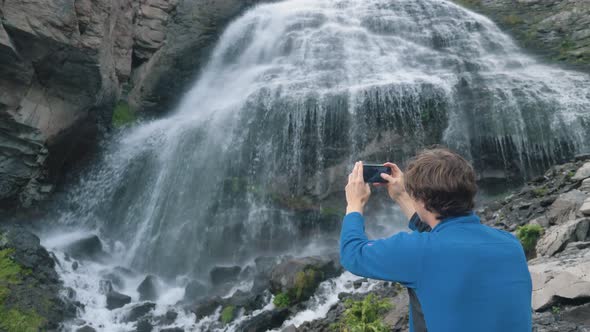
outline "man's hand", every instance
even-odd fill
[[[368,184],[364,182],[363,173],[363,166],[362,162],[356,162],[353,170],[349,175],[348,183],[345,189],[346,193],[346,199],[348,204],[346,213],[356,212],[363,213],[363,209],[369,198],[371,193],[370,188]]]
[[[382,178],[388,182],[385,184],[381,184],[375,183],[375,186],[387,186],[388,193],[391,198],[397,203],[404,214],[410,219],[416,211],[413,205],[413,201],[412,200],[405,190],[404,184],[403,173],[397,165],[390,162],[388,162],[383,165],[391,169],[391,175],[383,173],[381,175]]]
[[[386,184],[389,196],[394,200],[397,201],[402,195],[406,193],[403,180],[403,173],[397,165],[390,162],[388,162],[383,165],[391,169],[391,175],[385,173],[381,173],[382,178],[388,182]]]

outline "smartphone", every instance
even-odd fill
[[[363,175],[365,183],[387,183],[387,181],[380,176],[381,173],[385,173],[391,175],[391,168],[378,164],[363,164]]]

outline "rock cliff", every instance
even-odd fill
[[[78,159],[89,150],[93,149],[100,134],[110,127],[113,110],[119,100],[126,100],[128,95],[133,110],[165,111],[169,108],[196,73],[225,24],[255,1],[223,0],[96,0],[75,0],[27,1],[5,0],[0,6],[0,208],[28,206],[51,192],[65,165]]]
[[[542,55],[551,61],[561,62],[581,70],[590,71],[590,3],[586,0],[454,0],[455,2],[491,18],[500,26],[512,34],[522,46]]]

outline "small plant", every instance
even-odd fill
[[[576,172],[572,170],[573,171],[569,171],[566,175],[566,178],[569,180],[574,177],[574,176],[576,173]]]
[[[552,309],[551,308],[553,314],[555,315],[559,315],[561,312],[561,308],[558,306],[553,306]]]
[[[115,127],[120,127],[128,124],[134,122],[136,118],[135,114],[131,111],[127,102],[122,101],[117,104],[114,110],[112,120],[112,125]]]
[[[332,329],[341,332],[384,332],[392,330],[382,321],[382,315],[394,306],[386,299],[379,299],[373,294],[368,294],[363,300],[355,301],[351,299],[347,299],[344,304],[346,308],[339,322],[332,325]]]
[[[273,300],[273,304],[278,308],[285,308],[290,306],[291,301],[287,293],[278,293]]]
[[[530,253],[534,250],[537,242],[540,237],[543,233],[543,227],[537,224],[527,224],[529,225],[519,226],[516,232],[516,236],[519,240],[524,248],[525,252]]]
[[[515,25],[522,24],[523,22],[523,20],[519,17],[515,15],[507,15],[502,18],[502,21],[506,24],[511,25]]]
[[[303,271],[298,272],[295,277],[295,290],[294,288],[295,293],[294,295],[296,300],[301,300],[302,296],[313,288],[316,278],[316,271],[310,268]]]
[[[535,197],[540,198],[546,196],[548,192],[548,189],[545,187],[541,187],[533,190],[533,193]]]
[[[235,317],[235,306],[231,305],[229,305],[223,309],[221,313],[220,320],[225,325],[231,322]]]

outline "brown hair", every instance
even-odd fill
[[[404,177],[405,189],[412,198],[422,201],[428,211],[438,214],[438,219],[469,214],[473,209],[475,204],[474,199],[477,192],[476,176],[472,165],[460,155],[445,148],[435,148],[422,151],[411,160],[407,167]]]

